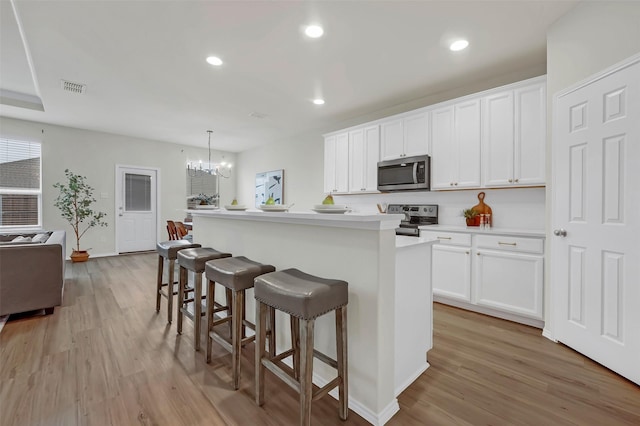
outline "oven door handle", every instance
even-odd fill
[[[419,161],[418,163],[417,161],[413,163],[413,183],[416,184],[418,183],[418,179],[417,175],[418,169],[418,165]]]

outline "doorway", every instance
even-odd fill
[[[116,165],[116,210],[117,214],[116,221],[116,248],[118,253],[125,253],[154,250],[156,246],[158,223],[158,208],[157,204],[158,178],[159,171],[157,169],[131,166]]]

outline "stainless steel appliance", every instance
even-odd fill
[[[401,220],[400,227],[396,229],[396,235],[400,235],[419,236],[419,226],[430,225],[434,225],[438,224],[438,205],[421,205],[399,204],[390,204],[387,209],[387,214],[404,214],[405,218]]]
[[[384,191],[426,190],[430,190],[430,158],[427,154],[423,156],[406,157],[398,159],[378,162],[378,191]]]

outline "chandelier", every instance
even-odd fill
[[[208,136],[208,162],[207,167],[204,168],[201,160],[198,165],[191,161],[187,162],[187,170],[190,177],[198,177],[208,175],[219,176],[225,178],[229,178],[232,165],[231,163],[227,163],[223,161],[219,163],[211,163],[211,136],[212,130],[207,130]]]

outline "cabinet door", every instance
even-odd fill
[[[432,255],[432,278],[433,290],[435,295],[443,296],[465,301],[471,301],[470,247],[460,247],[441,245],[437,244],[433,246]]]
[[[484,131],[482,144],[483,154],[483,185],[487,187],[499,187],[512,185],[514,177],[513,169],[514,155],[513,151],[514,143],[514,114],[513,91],[508,91],[484,97]]]
[[[349,177],[348,181],[349,187],[349,192],[360,192],[365,189],[364,178],[365,142],[363,129],[360,129],[349,132],[349,139],[348,143],[349,147]]]
[[[377,191],[377,164],[380,159],[380,134],[379,125],[364,128],[364,184],[363,186],[365,191]]]
[[[535,318],[542,319],[543,291],[543,256],[485,250],[478,250],[475,265],[475,298],[477,304]]]
[[[336,154],[335,161],[336,167],[335,180],[336,192],[341,193],[347,193],[349,189],[348,182],[349,152],[349,136],[347,132],[336,136]]]
[[[520,185],[541,185],[545,183],[546,121],[546,108],[545,83],[535,85],[515,90],[515,130],[514,153],[514,183]]]
[[[457,175],[454,179],[454,188],[476,188],[480,187],[481,144],[480,107],[480,99],[457,104],[456,103],[454,113],[454,139],[457,150],[455,155]]]
[[[432,189],[453,189],[454,162],[456,151],[454,144],[453,133],[453,107],[449,106],[431,111],[431,135],[432,147],[431,170],[431,185]]]
[[[392,121],[386,122],[381,124],[381,131],[382,135],[381,146],[381,159],[386,160],[399,158],[404,155],[403,144],[403,123],[401,119],[397,119]]]
[[[403,122],[404,132],[404,155],[410,157],[410,156],[425,155],[428,153],[428,126],[427,113],[423,112],[418,114],[404,118]]]
[[[330,193],[336,191],[336,138],[335,136],[330,136],[325,138],[324,147],[324,193]]]

